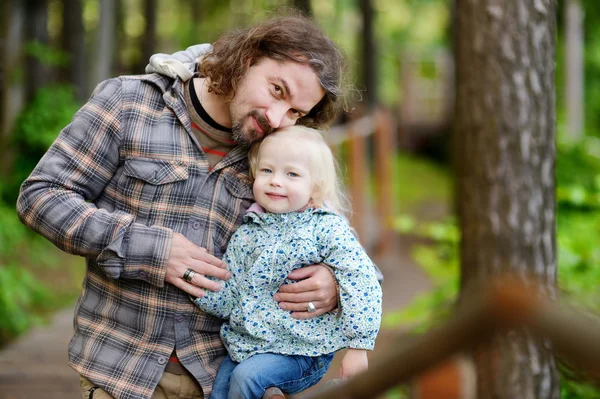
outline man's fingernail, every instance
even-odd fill
[[[273,297],[273,298],[275,301],[279,301],[279,297],[276,293]]]
[[[232,277],[231,273],[228,272],[226,275],[226,279],[230,279]]]
[[[279,307],[283,310],[287,310],[287,307],[283,304],[278,304]]]

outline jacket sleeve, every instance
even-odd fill
[[[118,211],[109,212],[96,207],[93,202],[103,191],[116,172],[119,164],[119,150],[121,139],[121,120],[123,91],[121,79],[116,78],[100,83],[91,98],[75,115],[71,123],[64,128],[30,175],[22,185],[17,203],[17,211],[22,222],[45,237],[66,252],[95,259],[106,275],[111,278],[126,278],[143,280],[160,287],[164,285],[164,280],[172,239],[172,230],[158,226],[148,226],[134,222],[133,215]]]
[[[372,262],[352,233],[347,223],[340,217],[336,215],[326,215],[321,219],[324,227],[320,229],[324,234],[321,251],[325,263],[329,265],[333,270],[339,285],[342,326],[342,331],[347,341],[347,348],[372,350],[380,326],[382,310],[382,291]]]
[[[243,260],[240,249],[241,242],[239,233],[240,229],[238,229],[231,238],[225,253],[223,259],[232,275],[230,279],[226,281],[221,281],[209,276],[206,277],[221,284],[221,290],[216,292],[205,290],[206,296],[199,298],[193,298],[194,304],[202,310],[214,316],[227,320],[230,316],[236,303],[240,301],[240,296],[237,287],[236,281],[243,277],[236,271],[245,269],[241,264]]]

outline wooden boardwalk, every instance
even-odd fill
[[[69,308],[55,314],[50,324],[33,330],[17,341],[0,351],[0,399],[32,399],[36,398],[53,399],[81,399],[78,382],[78,375],[67,364],[67,347],[72,334],[72,323],[73,309]],[[415,295],[428,289],[430,285],[424,274],[409,258],[410,244],[406,239],[397,238],[393,249],[385,257],[374,259],[384,274],[383,293],[383,312],[395,310],[407,305],[411,299]],[[396,335],[394,331],[382,331],[375,349],[370,358],[376,358],[379,353],[384,353],[387,346],[392,345]],[[331,379],[338,377],[341,356],[337,355],[327,376],[313,390]]]

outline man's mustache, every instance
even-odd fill
[[[267,119],[264,115],[262,115],[257,111],[255,110],[250,113],[250,116],[252,116],[256,119],[257,123],[259,126],[263,131],[265,136],[271,133],[272,133],[273,129],[270,125]]]

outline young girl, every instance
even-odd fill
[[[301,126],[294,126],[274,132],[252,148],[249,155],[251,171],[254,178],[253,192],[256,202],[247,212],[244,223],[231,238],[224,259],[232,275],[219,292],[207,292],[205,296],[194,300],[195,304],[204,311],[226,320],[221,329],[221,336],[229,354],[219,369],[210,398],[261,398],[267,387],[277,387],[287,394],[297,393],[317,383],[326,372],[336,351],[349,347],[342,361],[340,376],[347,378],[368,369],[367,350],[373,349],[381,318],[381,290],[371,261],[353,235],[345,219],[334,211],[343,209],[334,158],[319,131]],[[293,269],[322,262],[331,267],[339,284],[339,310],[306,320],[293,319],[288,311],[280,309],[272,297]],[[315,312],[314,303],[307,303],[307,311]]]

